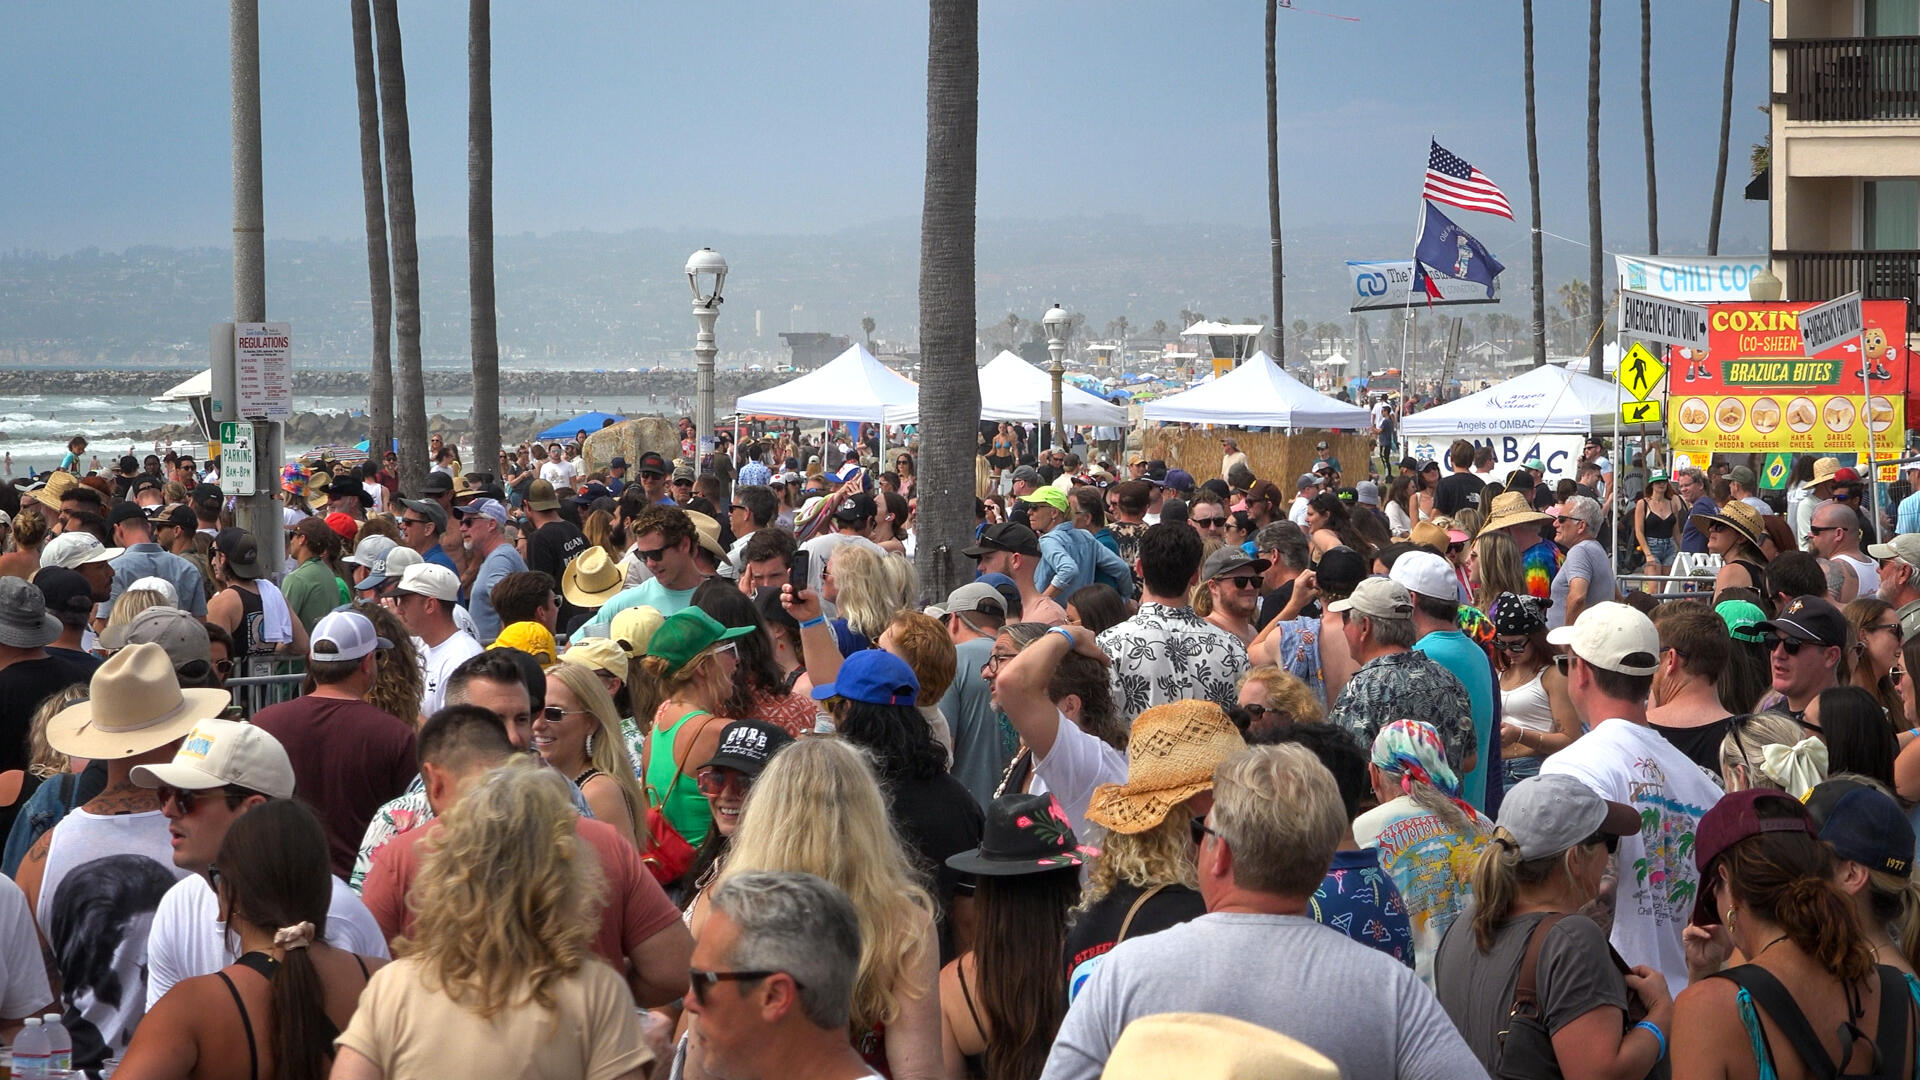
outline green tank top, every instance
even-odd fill
[[[696,848],[700,847],[712,825],[711,807],[705,796],[701,795],[693,775],[698,766],[689,762],[679,762],[679,776],[675,778],[674,744],[678,731],[689,719],[711,715],[697,708],[682,715],[669,726],[661,726],[661,714],[656,714],[654,730],[649,734],[649,755],[645,778],[646,793],[650,804],[660,808],[668,820],[686,841]]]

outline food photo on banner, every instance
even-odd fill
[[[1709,304],[1709,345],[1705,352],[1675,348],[1668,351],[1669,440],[1675,452],[1867,453],[1870,432],[1875,456],[1894,457],[1904,444],[1910,375],[1905,335],[1907,301],[1871,300],[1861,302],[1862,336],[1808,357],[1802,344],[1798,314],[1816,304],[1735,302]]]

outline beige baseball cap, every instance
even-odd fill
[[[1594,604],[1582,611],[1574,623],[1551,630],[1548,635],[1549,644],[1568,646],[1574,655],[1593,666],[1629,675],[1652,675],[1657,669],[1661,649],[1658,632],[1647,615],[1623,603],[1608,601]]]
[[[1373,576],[1362,580],[1346,599],[1333,601],[1327,607],[1327,611],[1338,612],[1352,611],[1367,617],[1393,619],[1411,619],[1413,607],[1410,595],[1402,585],[1384,576]]]
[[[295,776],[283,745],[268,732],[249,723],[218,719],[203,719],[197,722],[182,742],[170,764],[134,766],[129,775],[135,784],[144,788],[170,787],[193,790],[202,790],[231,785],[279,799],[291,798],[295,789]]]

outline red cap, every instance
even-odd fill
[[[1692,921],[1695,925],[1708,926],[1721,922],[1721,914],[1713,910],[1711,883],[1707,876],[1715,859],[1735,844],[1752,837],[1772,832],[1799,832],[1817,838],[1817,834],[1802,804],[1780,790],[1764,788],[1750,788],[1726,794],[1702,816],[1696,826],[1693,852],[1700,875]],[[1761,818],[1756,806],[1763,801],[1791,810],[1791,816]]]
[[[343,512],[335,512],[328,515],[325,519],[325,525],[345,540],[352,540],[357,535],[358,523],[349,515]]]
[[[1850,484],[1858,482],[1860,478],[1858,472],[1850,467],[1840,467],[1834,475],[1833,482]]]

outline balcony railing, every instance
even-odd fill
[[[1866,299],[1899,299],[1913,301],[1920,296],[1920,250],[1898,251],[1826,252],[1776,251],[1773,256],[1787,264],[1786,294],[1796,300],[1817,301],[1832,299],[1856,290]],[[1907,332],[1920,332],[1920,304],[1909,303]]]
[[[1789,119],[1803,121],[1920,120],[1920,36],[1777,40],[1774,46],[1784,49],[1787,68],[1787,91],[1785,97]]]

